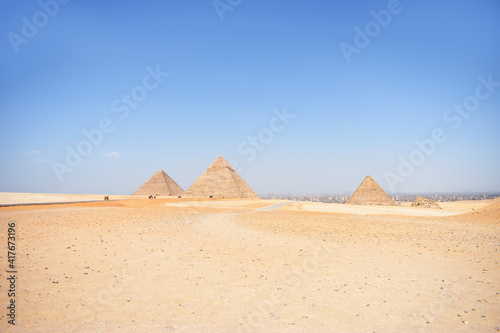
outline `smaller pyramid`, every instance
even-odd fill
[[[185,192],[179,185],[162,170],[159,170],[141,186],[138,190],[133,193],[133,195],[157,195],[164,196],[183,195]]]
[[[226,160],[220,155],[210,166],[188,189],[186,192],[186,196],[200,197],[206,197],[243,198],[258,198],[257,194],[249,186],[236,172]]]
[[[347,204],[370,205],[378,205],[395,206],[397,205],[391,197],[374,181],[372,177],[368,175],[359,186],[354,193],[347,202]]]
[[[421,196],[420,196],[410,205],[413,207],[432,208],[441,209],[441,208],[437,202],[433,200],[428,199]]]

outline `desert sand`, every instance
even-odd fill
[[[16,326],[6,324],[6,250],[0,252],[1,291],[0,331],[20,332],[217,332],[496,332],[500,326],[499,264],[500,200],[446,203],[440,210],[410,207],[343,205],[244,199],[123,199],[115,201],[33,206],[0,207],[0,243],[7,244],[7,223],[16,223],[17,269]],[[73,201],[87,201],[73,196]]]

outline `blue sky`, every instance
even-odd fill
[[[163,169],[186,190],[220,154],[224,156],[257,193],[352,193],[368,173],[389,192],[500,191],[500,83],[500,3],[495,0],[463,1],[273,1],[110,1],[8,1],[0,3],[0,95],[0,191],[27,192],[130,194],[159,169]],[[453,106],[466,103],[468,109],[460,113]],[[431,133],[440,128],[442,140],[435,140]],[[93,143],[83,134],[84,130],[95,134]],[[68,160],[68,150],[79,156]],[[429,144],[421,149],[415,141]],[[346,54],[345,45],[356,52]],[[99,128],[103,121],[106,134]]]

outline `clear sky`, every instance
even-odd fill
[[[306,1],[223,0],[217,1],[111,1],[45,0],[0,2],[0,157],[0,191],[68,193],[131,194],[160,168],[186,190],[220,154],[226,158],[258,194],[273,193],[319,194],[353,192],[368,173],[388,192],[409,192],[500,191],[500,2],[496,0]]]

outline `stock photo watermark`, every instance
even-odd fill
[[[413,328],[419,329],[423,329],[427,325],[435,321],[444,314],[446,309],[450,307],[451,303],[458,300],[463,297],[463,293],[458,293],[459,286],[455,286],[454,288],[446,288],[444,292],[439,296],[431,303],[427,304],[424,308],[419,311],[419,314],[416,313],[409,317],[409,326]]]
[[[260,152],[264,151],[268,145],[269,145],[275,140],[276,134],[283,132],[292,122],[296,117],[296,115],[288,112],[286,107],[283,107],[282,110],[275,109],[272,111],[274,116],[269,121],[268,126],[261,129],[254,135],[250,135],[237,146],[237,153],[248,163],[253,162],[257,156],[259,151]],[[240,173],[242,170],[242,164],[241,160],[232,160],[228,163],[232,165],[236,172]]]
[[[40,29],[44,28],[59,12],[61,8],[61,5],[65,5],[71,1],[69,0],[41,0],[37,2],[41,9],[33,14],[30,19],[24,15],[21,19],[22,23],[20,33],[10,32],[6,35],[15,53],[18,53],[20,45],[26,44],[31,40],[36,37]]]
[[[394,16],[398,15],[402,12],[404,8],[399,0],[390,0],[387,4],[386,8],[378,11],[372,10],[369,12],[373,19],[366,23],[363,28],[356,26],[353,28],[355,33],[353,38],[352,43],[342,42],[339,45],[341,51],[347,63],[351,64],[353,55],[359,55],[363,49],[369,46],[372,40],[378,36],[379,36],[383,29],[389,26]]]
[[[66,156],[64,162],[53,161],[51,164],[53,171],[61,183],[65,174],[70,173],[81,164],[85,157],[92,155],[94,149],[102,144],[106,135],[111,134],[115,129],[115,123],[111,118],[105,117],[100,120],[97,127],[89,130],[84,128],[81,132],[84,138],[74,146],[66,145]],[[143,78],[140,84],[133,87],[129,93],[123,93],[120,97],[113,100],[110,107],[112,112],[117,115],[119,120],[124,120],[129,116],[132,109],[136,109],[147,97],[149,92],[157,88],[169,74],[160,70],[159,63],[154,70],[150,65],[145,68],[147,73]]]
[[[212,3],[214,9],[218,16],[221,22],[225,20],[225,16],[227,12],[233,12],[236,7],[240,6],[243,1],[244,0],[214,0]]]
[[[91,297],[87,298],[81,305],[79,312],[80,321],[67,326],[66,329],[73,331],[82,329],[85,324],[91,323],[99,319],[99,314],[103,312],[103,309],[110,306],[119,299],[121,294],[128,288],[135,279],[129,272],[127,268],[123,268],[119,274],[113,276],[109,283],[103,286],[102,290],[98,292]]]
[[[16,325],[16,289],[17,281],[18,277],[16,257],[17,250],[16,249],[16,226],[15,222],[8,222],[7,225],[7,260],[5,272],[7,273],[6,279],[8,282],[6,285],[7,290],[6,291],[8,299],[7,304],[8,304],[7,309],[6,317],[9,325]]]
[[[406,157],[402,155],[398,155],[399,164],[397,168],[397,172],[386,171],[384,175],[386,180],[389,185],[392,192],[396,192],[396,185],[405,182],[405,180],[413,175],[417,168],[423,165],[425,161],[435,153],[439,145],[444,143],[448,138],[447,131],[442,128],[436,128],[432,130],[430,137],[420,140],[413,141],[417,147]],[[454,131],[458,130],[461,126],[464,120],[470,117],[474,112],[478,110],[480,103],[486,101],[500,86],[500,81],[494,81],[492,73],[486,77],[480,76],[477,78],[479,82],[476,86],[473,93],[465,97],[461,103],[454,103],[453,106],[445,111],[442,116],[443,121]]]
[[[264,326],[264,319],[270,316],[279,316],[277,307],[285,302],[285,292],[290,291],[294,291],[303,286],[306,280],[312,279],[314,273],[318,270],[319,266],[328,260],[338,248],[325,244],[316,246],[312,256],[303,259],[300,265],[292,267],[284,273],[283,286],[271,292],[268,299],[258,304],[254,304],[255,308],[253,314],[240,320],[240,325],[237,332],[251,332]]]

